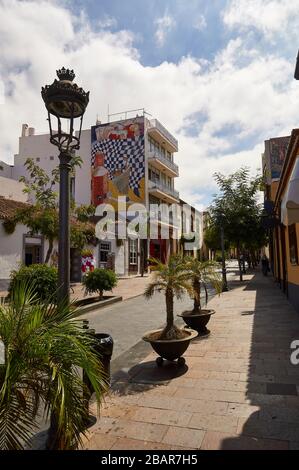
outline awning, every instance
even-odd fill
[[[286,219],[287,221],[287,225],[291,225],[295,223],[299,223],[299,156],[297,156],[289,182],[288,188],[282,201],[281,214],[282,221],[286,226]]]

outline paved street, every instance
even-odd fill
[[[299,339],[299,317],[271,278],[265,278],[259,273],[244,276],[244,283],[239,283],[236,279],[230,282],[230,290],[220,297],[214,297],[209,305],[217,311],[208,325],[212,335],[204,339],[195,339],[185,354],[187,365],[179,370],[176,365],[169,363],[158,369],[154,361],[156,356],[152,351],[141,363],[123,369],[115,378],[112,392],[101,411],[101,416],[97,423],[90,431],[84,446],[89,449],[299,449],[299,367],[290,363],[290,344],[295,339]],[[140,334],[148,328],[150,315],[157,315],[155,308],[160,306],[157,298],[139,323]],[[139,298],[131,315],[135,318],[139,306],[144,305],[144,301]],[[130,307],[125,314],[129,314]]]
[[[151,350],[151,346],[147,343],[143,342],[141,338],[146,331],[158,328],[164,324],[166,319],[165,298],[163,294],[155,294],[152,299],[146,301],[142,294],[150,278],[142,278],[138,277],[119,281],[117,294],[125,293],[125,295],[128,300],[91,312],[85,314],[84,318],[88,319],[90,323],[90,328],[94,328],[98,332],[108,333],[113,337],[114,343],[114,348],[112,366],[112,371],[114,372],[124,367],[128,367],[138,362],[138,358],[143,359]],[[175,300],[175,316],[192,307],[192,301],[187,295],[181,301]],[[235,261],[228,261],[228,278],[235,272],[237,265]],[[180,325],[184,324],[183,320],[176,316],[176,323]],[[210,298],[214,294],[209,291]],[[138,298],[133,296],[139,294]]]
[[[88,319],[90,323],[90,328],[94,328],[98,332],[110,333],[114,341],[114,350],[113,355],[112,370],[115,371],[123,367],[127,367],[138,362],[138,356],[141,360],[150,352],[151,348],[149,344],[142,341],[141,338],[146,331],[158,328],[164,324],[166,319],[165,298],[163,294],[156,294],[151,300],[147,301],[143,296],[139,296],[92,312],[87,313],[84,317]],[[175,315],[183,311],[192,307],[192,300],[186,296],[182,301],[175,301]],[[176,316],[177,324],[183,324],[182,320]]]

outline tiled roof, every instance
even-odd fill
[[[12,218],[15,214],[17,210],[22,209],[24,209],[29,206],[29,204],[22,202],[4,198],[4,197],[0,196],[0,219],[4,220]]]

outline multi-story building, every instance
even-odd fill
[[[299,148],[299,129],[294,129],[290,137],[271,139],[269,140],[276,142],[280,148],[280,152],[274,148],[274,154],[268,151],[268,159],[263,156],[265,189],[265,208],[266,216],[265,220],[266,226],[269,230],[270,239],[269,248],[269,253],[272,270],[275,278],[283,292],[287,295],[289,299],[299,312],[299,262],[298,245],[297,241],[299,236],[299,160],[298,156]],[[273,162],[276,167],[273,173]]]
[[[178,149],[178,140],[156,119],[148,119],[145,112],[141,116],[104,123],[97,121],[96,125],[82,131],[80,149],[77,153],[82,159],[82,165],[71,178],[71,187],[72,195],[77,205],[94,203],[97,207],[110,203],[116,210],[117,216],[128,225],[133,217],[130,211],[132,204],[143,204],[149,216],[151,205],[170,207],[180,206],[179,192],[175,188],[175,180],[179,175],[179,169],[173,158]],[[180,229],[180,223],[171,211],[165,218],[159,211],[156,215],[154,234],[148,234],[145,240],[138,236],[130,236],[130,229],[126,230],[129,237],[121,238],[117,229],[114,237],[112,233],[100,241],[95,249],[96,266],[113,267],[118,274],[123,276],[143,272],[146,267],[146,259],[150,256],[165,261],[170,254],[178,251],[179,242],[177,233]],[[49,174],[59,163],[57,148],[50,143],[48,134],[37,134],[34,129],[24,123],[19,141],[19,150],[12,167],[1,163],[7,177],[17,180],[25,173],[24,164],[27,158],[31,158]],[[71,257],[73,265],[78,265],[80,253],[73,251]],[[119,197],[125,203],[120,210],[117,204]],[[78,273],[72,279],[78,281]],[[123,215],[124,208],[128,212]],[[99,216],[96,220],[102,220]]]

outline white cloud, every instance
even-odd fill
[[[100,18],[97,22],[97,25],[98,27],[103,29],[108,28],[114,28],[117,26],[117,22],[116,18],[108,15],[104,15],[104,16]]]
[[[194,22],[193,25],[194,28],[200,31],[202,31],[207,27],[207,23],[204,14],[203,16],[202,14],[198,16]]]
[[[171,17],[166,11],[164,15],[164,16],[155,20],[155,24],[157,28],[155,32],[155,36],[158,47],[162,47],[165,43],[166,38],[169,32],[175,27],[176,23],[173,17]]]
[[[299,0],[231,0],[228,4],[223,16],[224,21],[226,25],[232,28],[238,28],[242,30],[249,30],[253,28],[260,30],[263,34],[269,38],[273,38],[274,35],[278,33],[286,36],[296,32],[298,33],[299,20],[298,16],[299,6]]]
[[[175,183],[183,199],[202,207],[207,201],[207,197],[215,192],[216,188],[212,176],[215,171],[230,172],[246,164],[254,170],[260,165],[264,139],[280,135],[288,135],[293,127],[297,127],[299,86],[293,78],[294,62],[290,63],[277,53],[260,55],[256,49],[248,47],[241,37],[228,42],[215,58],[209,62],[186,56],[177,64],[166,62],[154,67],[141,65],[137,51],[133,46],[134,37],[130,31],[109,32],[105,30],[94,31],[85,16],[74,17],[68,10],[52,2],[38,1],[19,2],[15,0],[5,0],[0,3],[0,40],[2,47],[0,58],[0,76],[5,77],[6,96],[4,104],[0,104],[0,158],[11,163],[17,148],[22,123],[26,122],[40,132],[47,132],[45,109],[40,94],[41,86],[52,81],[56,69],[62,66],[74,68],[77,82],[90,92],[90,101],[84,120],[84,129],[94,124],[97,116],[105,123],[108,102],[112,112],[143,107],[157,118],[178,138],[180,151],[175,157],[180,166],[180,176]]]

